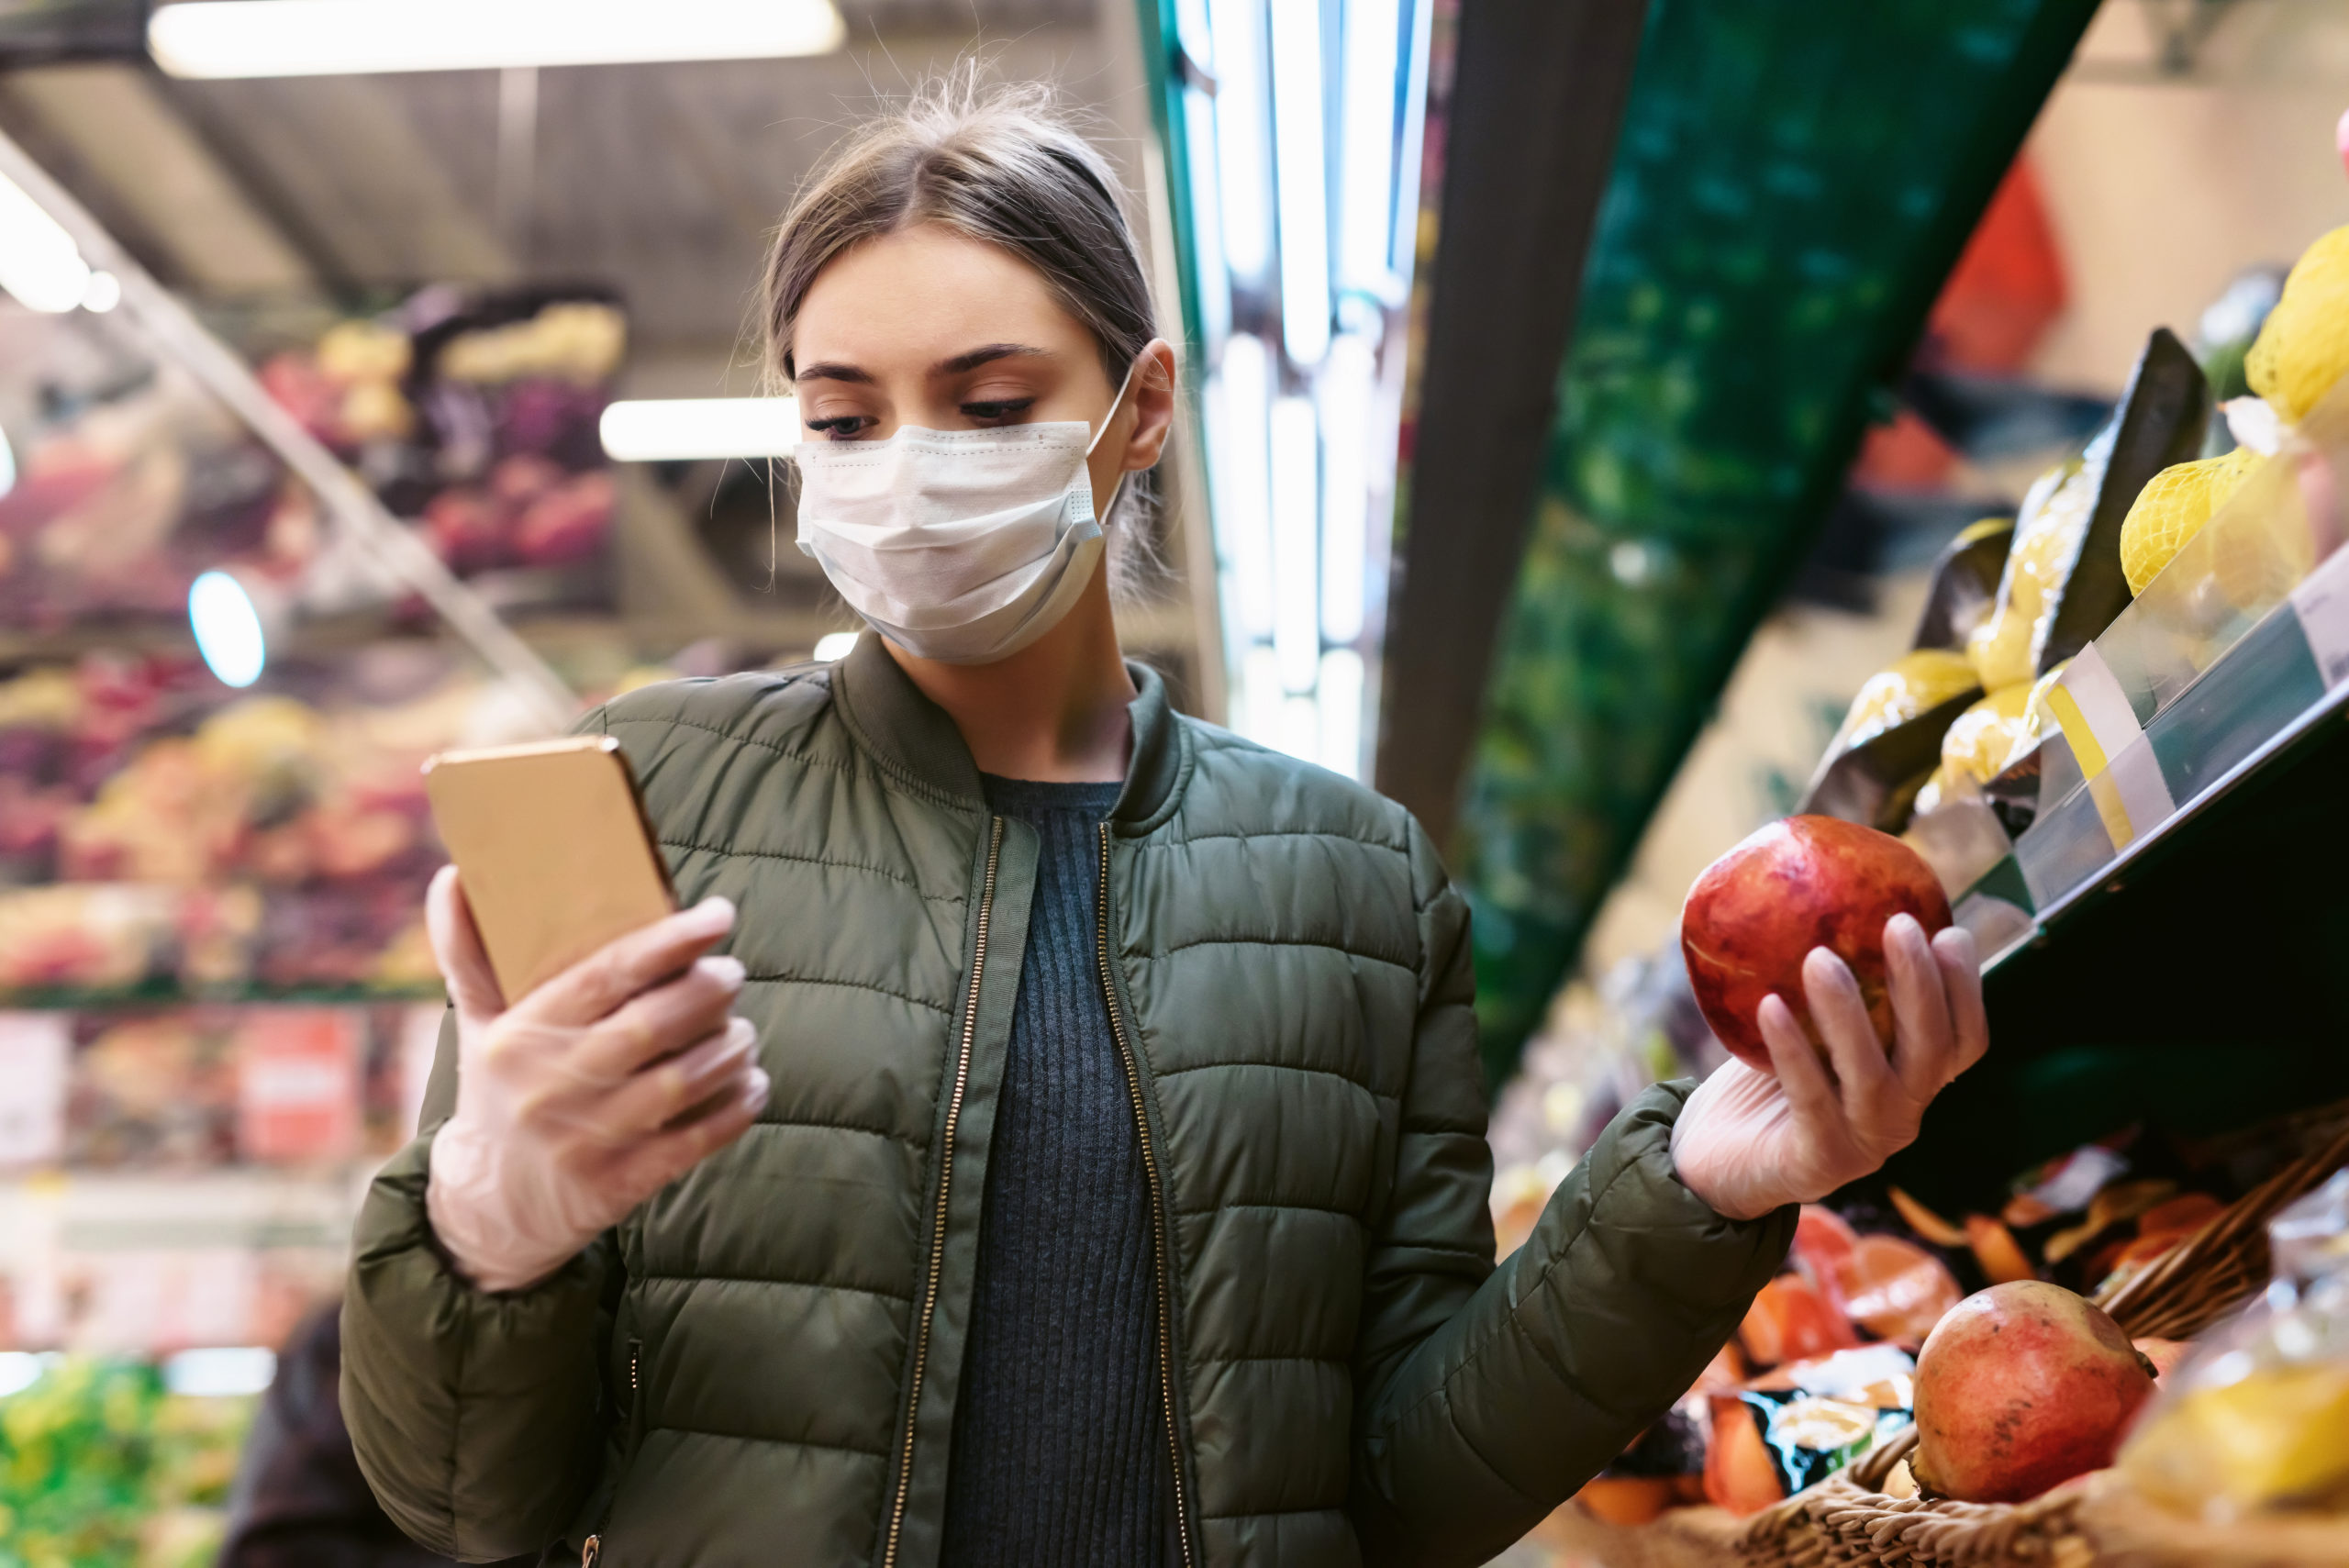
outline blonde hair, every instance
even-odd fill
[[[771,390],[786,390],[794,377],[796,318],[816,277],[835,256],[866,239],[930,222],[1003,250],[1033,267],[1066,310],[1093,333],[1110,384],[1117,385],[1159,331],[1147,272],[1115,172],[1059,110],[1052,88],[1040,84],[985,86],[973,65],[923,86],[904,106],[863,124],[833,150],[785,213],[770,244],[759,294],[763,372]],[[1130,588],[1149,544],[1130,528],[1113,531],[1113,585]],[[1147,475],[1135,474],[1121,488],[1116,512],[1147,513],[1153,502]]]

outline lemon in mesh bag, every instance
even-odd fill
[[[2245,358],[2247,384],[2288,423],[2298,424],[2349,368],[2349,226],[2320,237],[2295,264],[2274,307]]]
[[[2048,625],[2052,623],[2061,589],[2075,564],[2088,525],[2102,472],[2075,460],[2041,476],[2025,499],[1993,611],[1968,639],[1966,652],[1984,689],[1994,692],[2032,680]]]
[[[1830,756],[1840,753],[1913,719],[1978,685],[1972,664],[1964,654],[1950,650],[1921,649],[1904,655],[1865,683],[1830,747]]]
[[[2138,495],[2122,525],[2119,543],[2121,563],[2132,595],[2140,593],[2227,501],[2265,458],[2251,449],[2240,447],[2221,456],[2176,464],[2156,473]]]
[[[1998,775],[2029,727],[2029,702],[2035,684],[2028,680],[1992,691],[1960,715],[1944,734],[1942,751],[1942,769],[1951,779],[1966,778],[1977,786]]]

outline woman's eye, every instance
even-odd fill
[[[1030,409],[1037,399],[1031,396],[1015,399],[970,401],[959,405],[961,413],[966,417],[981,423],[995,423],[1013,418]]]
[[[821,433],[829,439],[836,440],[850,439],[875,422],[871,417],[859,415],[842,415],[807,421],[807,428],[812,432]]]

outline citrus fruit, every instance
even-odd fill
[[[2121,566],[2132,595],[2140,594],[2227,501],[2264,459],[2259,452],[2240,447],[2221,456],[2176,464],[2157,473],[2138,495],[2123,522],[2119,543]]]

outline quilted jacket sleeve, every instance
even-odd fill
[[[424,1203],[430,1140],[453,1106],[453,1014],[445,1023],[420,1136],[375,1176],[358,1218],[343,1312],[342,1409],[362,1472],[387,1513],[416,1542],[462,1562],[487,1562],[537,1551],[568,1528],[596,1479],[603,1440],[601,1348],[607,1335],[604,1288],[616,1269],[608,1239],[597,1242],[548,1281],[527,1291],[495,1296],[476,1290],[452,1270],[432,1240]]]
[[[1686,1391],[1779,1263],[1793,1236],[1792,1209],[1748,1223],[1722,1218],[1679,1184],[1669,1152],[1670,1128],[1692,1086],[1684,1082],[1651,1088],[1620,1115],[1557,1190],[1524,1247],[1493,1269],[1490,1184],[1465,906],[1415,824],[1411,840],[1423,951],[1418,1040],[1401,1120],[1394,1195],[1372,1243],[1357,1365],[1357,1442],[1353,1509],[1367,1559],[1376,1564],[1479,1564],[1527,1532]]]

